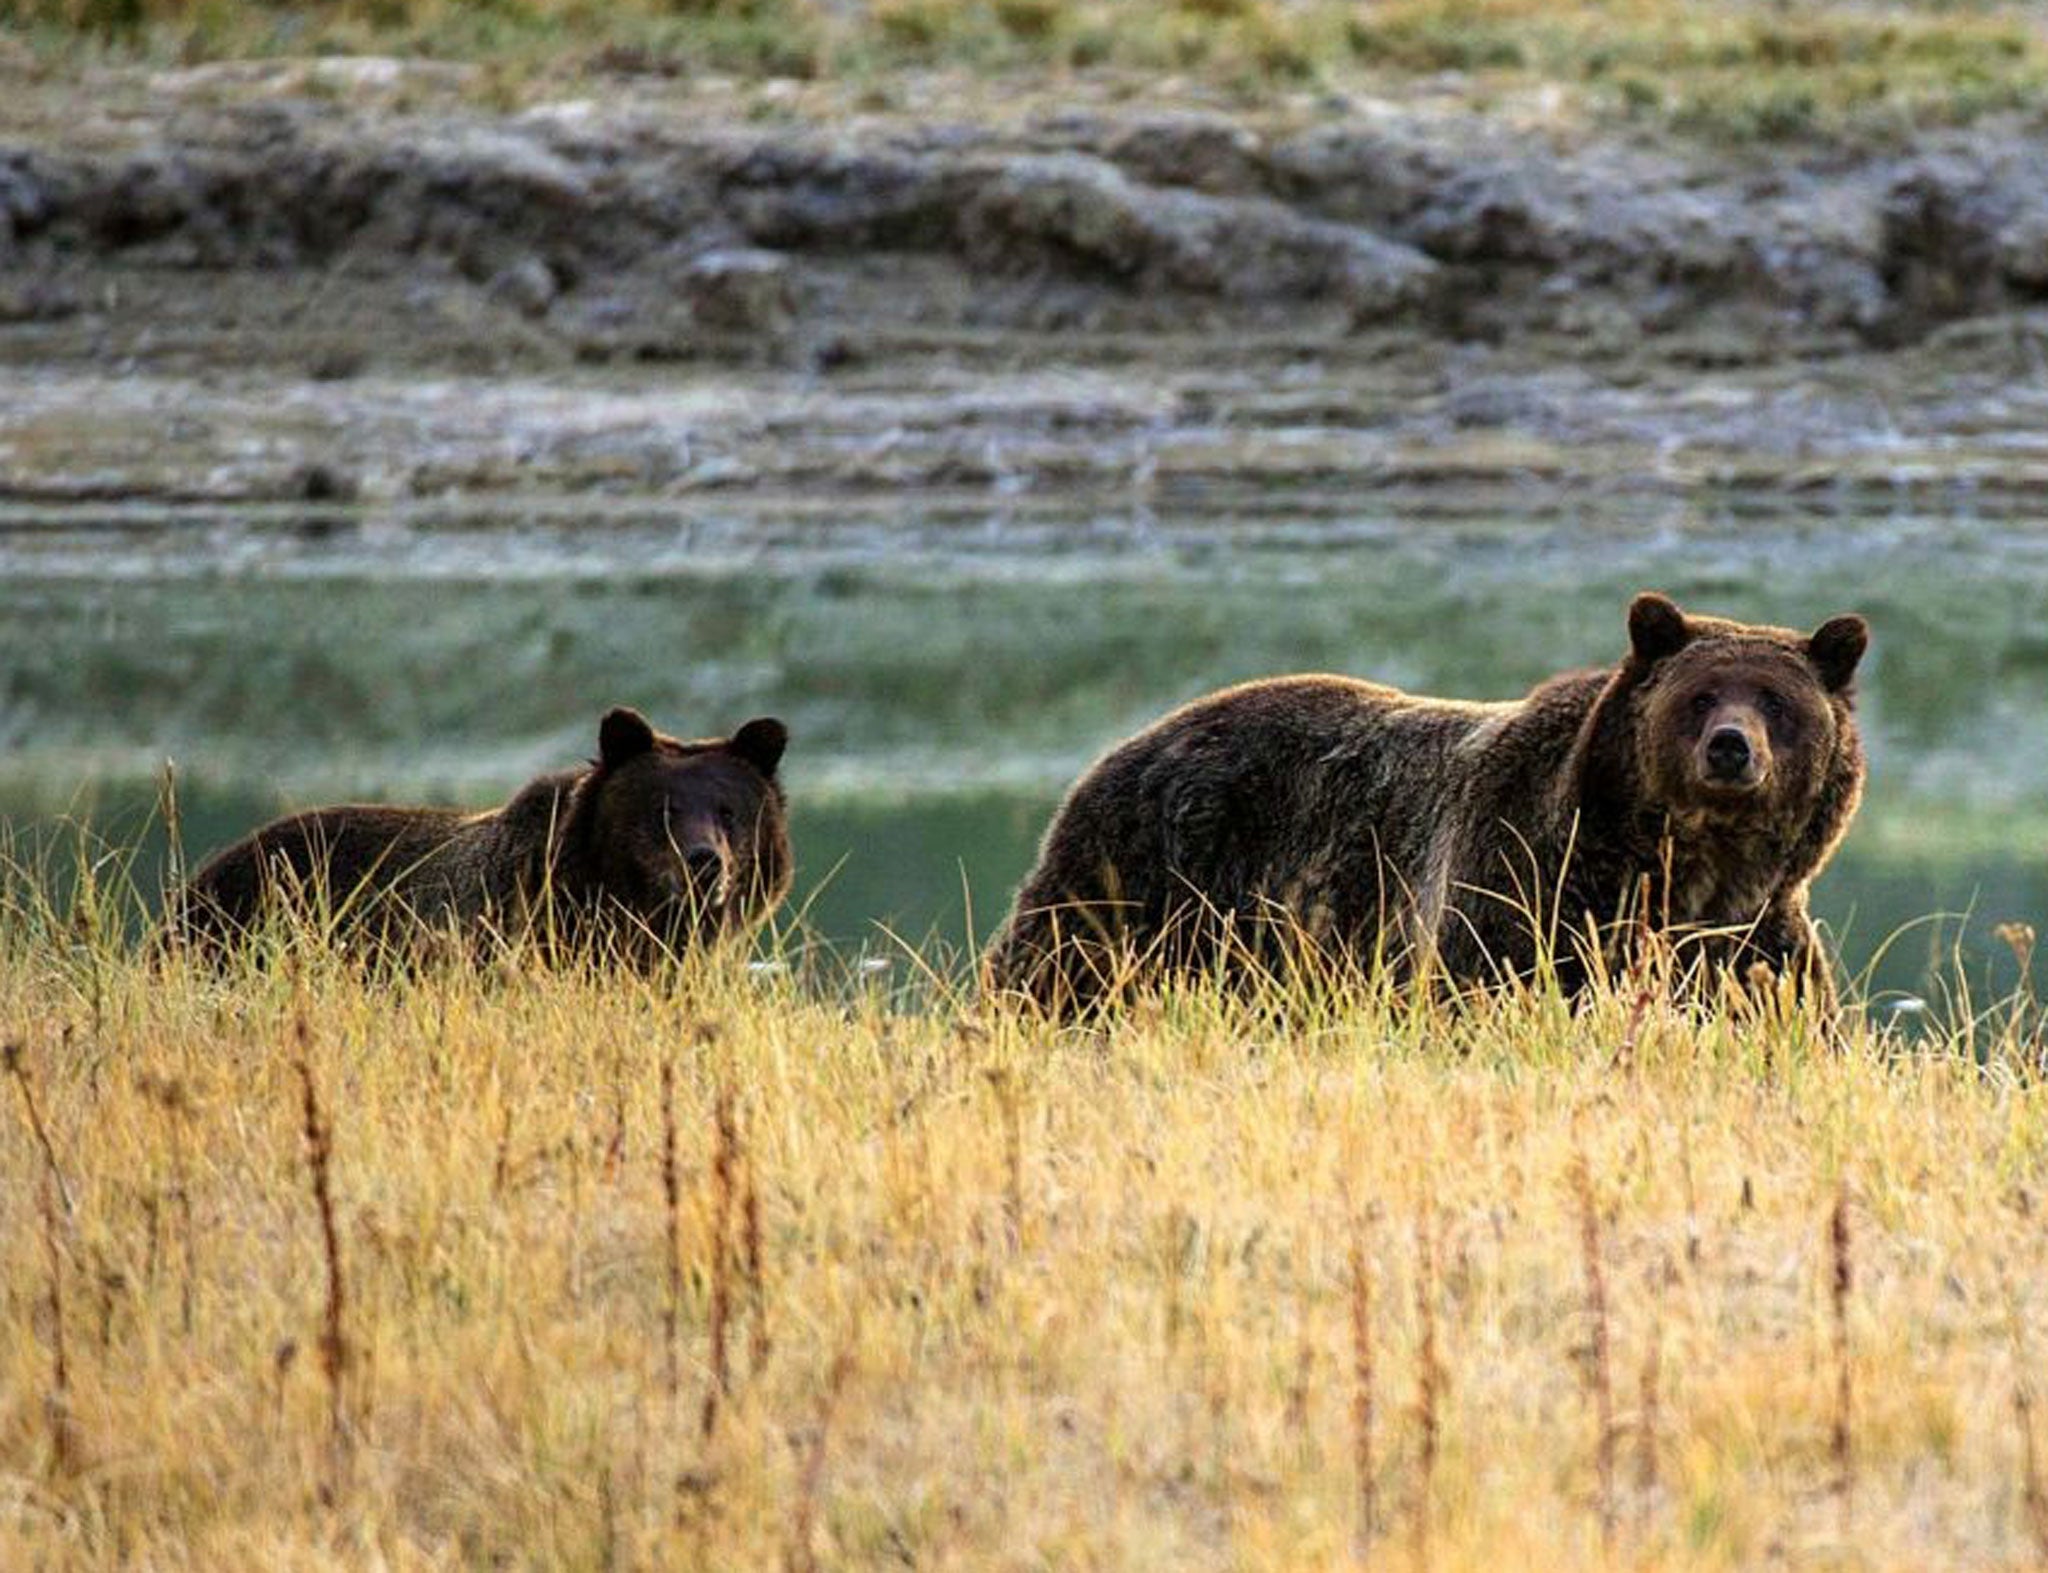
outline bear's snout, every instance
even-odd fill
[[[1738,727],[1726,726],[1711,734],[1706,745],[1706,756],[1710,774],[1717,778],[1738,778],[1749,770],[1752,756],[1747,739]]]
[[[729,895],[729,856],[724,847],[709,837],[692,841],[679,848],[680,869],[675,877],[675,896],[701,906],[721,905]]]
[[[714,844],[701,844],[691,848],[685,853],[684,864],[689,888],[694,899],[709,905],[723,904],[730,892],[730,859],[722,847]]]
[[[1704,731],[1697,755],[1702,778],[1710,786],[1722,789],[1749,789],[1761,785],[1768,774],[1770,758],[1761,728],[1745,724],[1747,718],[1722,715],[1714,717]]]

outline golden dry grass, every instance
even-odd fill
[[[221,978],[18,924],[0,951],[0,1022],[13,1049],[0,1093],[0,1567],[306,1567],[1740,1567],[1769,1563],[1911,1569],[2032,1565],[2048,1548],[2019,1416],[2043,1345],[2048,1106],[1996,1012],[1966,1041],[1817,1051],[1802,1020],[1693,1019],[1607,994],[1579,1013],[1536,993],[1452,1013],[1389,995],[1256,1010],[1204,990],[1144,1003],[1107,1028],[1059,1030],[940,995],[922,1004],[721,961],[646,980],[492,966],[372,983],[325,955]],[[341,1279],[339,1360],[326,1369],[330,1272],[309,1149],[325,1138]],[[301,1061],[318,1099],[310,1142]]]

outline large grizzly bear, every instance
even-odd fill
[[[1582,987],[1595,963],[1619,965],[1631,937],[1653,926],[1685,938],[1679,954],[1750,974],[1757,962],[1794,974],[1807,998],[1831,1012],[1833,982],[1807,909],[1808,886],[1845,832],[1859,801],[1865,767],[1852,708],[1852,679],[1869,637],[1861,617],[1835,617],[1811,635],[1683,613],[1670,599],[1646,592],[1628,610],[1629,653],[1617,666],[1553,677],[1516,702],[1474,703],[1424,698],[1341,676],[1292,676],[1244,684],[1192,702],[1111,751],[1070,790],[986,962],[988,984],[1062,1013],[1093,1007],[1143,971],[1231,967],[1233,958],[1275,963],[1304,941],[1327,957],[1465,984],[1535,976],[1546,954],[1567,991]]]
[[[364,940],[378,950],[453,931],[469,937],[533,935],[555,953],[608,950],[646,963],[667,950],[746,929],[763,919],[787,892],[792,874],[784,795],[777,773],[788,735],[777,719],[751,720],[730,738],[689,742],[658,734],[639,712],[619,707],[600,722],[598,758],[586,767],[541,776],[497,809],[479,812],[357,805],[319,809],[275,821],[211,858],[174,898],[169,933],[213,949],[252,932],[281,905],[326,918],[339,938]]]

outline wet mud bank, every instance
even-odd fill
[[[579,99],[500,114],[444,98],[430,110],[363,103],[300,78],[249,85],[193,72],[133,84],[78,118],[16,109],[0,129],[0,495],[20,501],[376,499],[480,490],[1202,487],[1212,484],[1401,485],[1490,480],[1865,488],[1954,484],[2030,495],[2048,482],[2040,393],[2048,330],[2048,133],[1992,123],[1880,151],[1730,152],[1452,110],[1346,102],[1270,121],[1204,111],[1053,107],[980,123],[899,113],[763,125],[669,101]]]

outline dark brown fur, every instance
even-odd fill
[[[347,806],[320,809],[278,820],[214,856],[174,899],[171,933],[212,948],[250,933],[282,905],[330,919],[338,937],[367,939],[380,948],[453,932],[469,938],[534,934],[552,948],[584,951],[605,944],[644,961],[668,949],[753,927],[785,896],[792,876],[784,794],[776,774],[787,736],[778,720],[755,719],[730,738],[686,743],[657,733],[636,711],[616,708],[602,719],[599,758],[586,767],[539,777],[498,809],[478,813],[426,808]]]
[[[1790,971],[1826,1007],[1833,989],[1807,906],[1808,887],[1845,832],[1859,800],[1865,768],[1852,708],[1852,677],[1868,638],[1861,618],[1836,618],[1813,635],[1684,614],[1664,597],[1644,594],[1629,609],[1630,652],[1617,666],[1554,677],[1517,702],[1480,704],[1422,698],[1346,677],[1301,675],[1254,682],[1194,701],[1108,753],[1068,794],[987,960],[989,983],[1058,1011],[1090,1008],[1138,969],[1206,968],[1232,951],[1274,963],[1301,941],[1349,965],[1390,965],[1405,977],[1427,966],[1457,984],[1532,977],[1548,950],[1568,991],[1582,987],[1595,958],[1613,966],[1641,926],[1695,934],[1691,953],[1723,966]]]

